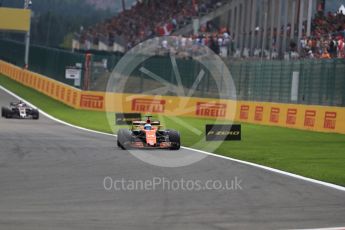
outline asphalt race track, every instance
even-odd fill
[[[190,166],[175,168],[164,168],[144,163],[127,152],[116,148],[114,137],[82,131],[56,122],[42,116],[39,121],[30,120],[0,119],[0,229],[28,229],[32,230],[61,229],[180,229],[281,229],[335,227],[345,226],[345,192],[250,166],[210,156]],[[149,191],[142,190],[128,191],[114,189],[107,191],[103,185],[104,178],[109,176],[114,179],[139,180],[151,180],[156,177],[172,180],[217,180],[224,181],[237,177],[241,182],[241,189],[233,190],[214,190],[198,191],[157,189]],[[0,89],[0,106],[16,100]],[[188,154],[194,154],[186,150],[181,150]]]

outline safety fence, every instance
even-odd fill
[[[238,101],[232,100],[191,97],[159,96],[136,94],[125,94],[87,91],[83,91],[51,79],[39,74],[25,70],[0,60],[0,74],[3,74],[20,83],[36,90],[65,104],[77,109],[93,110],[98,111],[132,113],[130,112],[150,113],[158,115],[179,116],[183,116],[199,118],[215,118],[225,120],[234,120],[238,122],[243,122],[292,128],[314,131],[340,133],[345,134],[345,108],[341,107],[288,104],[261,102]]]
[[[32,45],[30,46],[29,61],[29,69],[35,72],[42,74],[60,82],[73,86],[75,81],[65,78],[65,71],[66,67],[70,66],[74,66],[78,63],[83,66],[85,65],[85,54],[74,53],[63,50],[45,47],[41,46]],[[21,67],[24,67],[24,59],[25,47],[24,43],[22,43],[10,40],[0,40],[0,59]],[[81,81],[79,88],[83,88],[83,81]]]
[[[234,61],[223,60],[230,71],[236,90],[237,100],[315,105],[340,106],[345,106],[345,59],[314,60],[310,59],[289,61],[263,60],[259,59],[255,61],[251,60]],[[80,63],[82,67],[82,75],[81,84],[77,88],[94,91],[106,91],[108,81],[113,69],[123,56],[119,54],[96,53],[91,56],[89,65],[85,53],[75,53],[43,47],[31,46],[30,55],[30,70],[37,72],[66,84],[73,85],[73,80],[65,79],[65,68]],[[176,84],[175,73],[169,56],[157,55],[147,59],[135,68],[129,76],[129,80],[122,92],[127,93],[144,93],[157,86],[152,79],[139,70],[143,67],[172,84]],[[181,76],[183,88],[187,91],[192,87],[202,67],[197,60],[183,58],[177,58],[176,62]],[[0,59],[4,60],[19,66],[23,66],[24,45],[17,42],[0,40]],[[198,85],[193,97],[218,97],[217,88],[212,75],[205,71],[205,76]]]
[[[292,103],[318,105],[345,106],[345,59],[314,60],[311,59],[307,60],[285,61],[260,61],[254,62],[244,61],[228,63],[233,78],[235,82],[237,93],[237,98],[241,100]],[[296,72],[298,76],[296,87],[296,100],[292,99],[291,91],[293,87],[293,76]]]

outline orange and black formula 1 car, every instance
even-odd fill
[[[180,149],[180,135],[177,131],[169,129],[164,130],[160,124],[160,121],[151,121],[151,116],[147,116],[147,121],[133,121],[131,129],[119,129],[117,136],[117,146],[123,149],[138,148],[152,149],[150,148],[165,149],[176,150]]]

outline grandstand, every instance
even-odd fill
[[[174,0],[164,1],[156,1],[152,0],[139,2],[130,9],[122,12],[118,15],[101,23],[89,28],[77,35],[73,42],[73,49],[92,49],[112,51],[124,51],[145,40],[151,37],[156,36],[170,35],[174,31],[178,30],[191,24],[193,19],[209,13],[229,2],[225,0],[205,0],[197,2],[195,1],[178,1]]]
[[[182,1],[171,0],[159,1],[141,1],[117,15],[82,31],[75,38],[73,43],[74,53],[40,46],[31,46],[30,69],[66,83],[73,85],[64,75],[65,67],[79,63],[85,63],[85,53],[92,53],[91,72],[87,71],[82,82],[78,87],[85,90],[104,91],[111,72],[126,51],[137,44],[151,37],[171,34],[176,36],[173,44],[163,43],[156,54],[175,53],[179,63],[182,67],[186,82],[192,82],[197,74],[196,64],[184,59],[199,51],[200,44],[209,46],[213,51],[221,56],[230,70],[238,91],[237,98],[242,100],[341,106],[345,105],[344,82],[343,74],[345,66],[344,60],[344,28],[345,16],[340,12],[326,13],[320,1],[292,0],[283,1],[263,0],[239,0],[225,1],[220,0]],[[22,67],[23,47],[20,42],[1,40],[0,45],[0,58]],[[156,73],[166,77],[169,82],[174,73],[166,57],[158,57],[142,65],[154,68]],[[291,101],[291,77],[296,70],[300,75],[300,93],[297,101]],[[148,81],[139,73],[133,81],[139,84],[131,89],[141,90]],[[200,97],[212,97],[208,81],[198,92]],[[276,32],[280,26],[280,33]],[[55,63],[59,59],[59,66]],[[273,20],[278,17],[282,20]]]
[[[214,37],[219,41],[220,49],[213,49],[224,56],[241,57],[263,57],[269,59],[285,58],[286,59],[304,57],[313,58],[322,57],[326,47],[331,57],[344,57],[343,40],[345,28],[344,24],[345,18],[344,14],[324,12],[324,5],[322,1],[316,0],[233,0],[229,1],[219,0],[180,1],[172,0],[162,2],[152,0],[150,1],[140,1],[130,9],[122,12],[118,15],[103,22],[86,29],[80,33],[75,35],[73,42],[73,49],[116,51],[124,52],[139,43],[154,36],[175,35],[191,39],[196,43],[210,44]]]

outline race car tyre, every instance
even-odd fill
[[[127,143],[129,143],[131,140],[131,134],[130,130],[126,129],[121,129],[118,131],[117,138],[117,146],[124,150],[128,148]]]
[[[2,116],[6,118],[12,118],[12,111],[10,109],[3,107],[2,108]]]
[[[171,142],[171,146],[170,149],[173,150],[179,150],[180,148],[180,136],[179,132],[178,132],[174,130],[168,130],[168,134],[170,142]]]
[[[32,117],[34,120],[38,120],[39,118],[39,111],[35,109],[33,110],[32,111]]]

